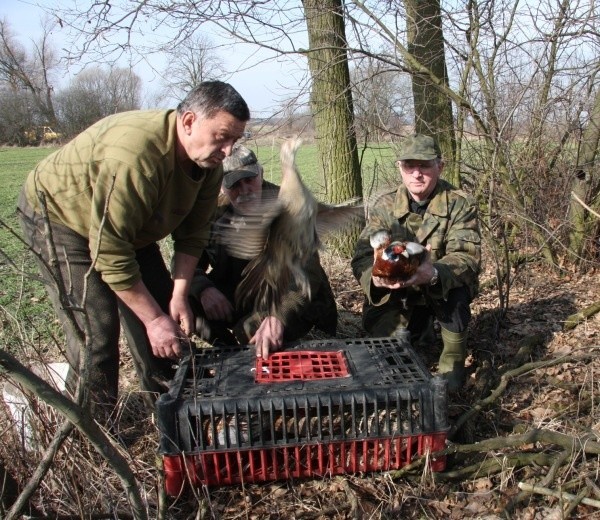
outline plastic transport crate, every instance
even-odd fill
[[[432,376],[411,347],[407,338],[382,338],[302,341],[286,346],[286,350],[272,354],[267,360],[256,360],[254,348],[243,346],[202,348],[182,361],[168,393],[162,394],[157,402],[157,415],[160,438],[159,452],[162,456],[167,494],[174,496],[180,493],[187,482],[193,486],[234,484],[398,469],[410,463],[415,457],[444,449],[448,429],[447,384],[444,379]],[[432,470],[441,472],[445,467],[445,457],[429,460]]]

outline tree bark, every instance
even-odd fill
[[[309,48],[307,55],[312,82],[310,101],[315,124],[317,149],[325,188],[326,201],[335,204],[362,197],[362,182],[354,121],[354,113],[348,61],[342,0],[303,0],[304,14],[307,25]],[[351,256],[362,225],[358,222],[354,229],[348,229],[342,239],[332,238],[327,242],[344,256]]]
[[[582,144],[576,167],[575,175],[573,180],[572,191],[579,199],[596,208],[600,205],[600,179],[594,167],[598,153],[598,148],[600,141],[600,96],[598,93],[595,98],[589,121],[582,134],[581,139]],[[587,257],[586,252],[586,245],[588,241],[593,242],[594,238],[600,233],[597,223],[576,200],[571,199],[569,214],[570,225],[572,230],[569,239],[570,249],[577,263],[581,264],[583,259]]]
[[[446,176],[450,182],[460,188],[460,177],[454,165],[456,150],[456,145],[451,101],[447,95],[425,75],[414,72],[412,76],[412,83],[415,114],[415,129],[417,133],[422,133],[434,136],[438,141],[444,157],[449,164],[446,172]],[[444,86],[448,88],[448,75],[445,58],[444,47],[444,40],[441,22],[441,9],[439,0],[407,0],[405,4],[406,8],[407,34],[408,51],[425,67],[429,69],[433,75],[441,80]]]
[[[350,86],[350,80],[342,1],[338,0],[303,0],[304,12],[308,32],[309,48],[307,55],[312,82],[310,101],[315,123],[317,139],[317,148],[325,184],[327,201],[333,203],[340,203],[350,199],[362,196],[362,187],[354,123],[352,92]]]

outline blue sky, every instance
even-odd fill
[[[254,117],[267,117],[276,111],[288,100],[293,97],[305,74],[302,65],[284,58],[275,59],[269,54],[249,45],[237,44],[219,49],[218,54],[230,74],[220,79],[231,83],[247,101]],[[44,13],[38,5],[48,5],[54,8],[61,5],[72,5],[69,0],[38,0],[34,2],[26,0],[3,0],[0,4],[0,18],[7,21],[16,37],[26,48],[30,48],[30,40],[39,37]],[[143,78],[144,86],[144,98],[149,99],[153,90],[160,88],[160,78],[147,66],[141,64],[134,66],[134,71]],[[52,42],[58,51],[65,43],[66,37],[58,28],[52,35]],[[209,34],[211,41],[219,41],[218,36]],[[76,69],[68,74],[74,74]]]

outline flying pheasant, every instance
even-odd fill
[[[304,185],[295,163],[295,156],[301,142],[298,138],[283,143],[281,150],[282,182],[276,198],[264,198],[250,214],[243,214],[243,227],[232,225],[220,229],[221,240],[232,257],[251,259],[242,275],[242,280],[236,291],[236,306],[245,308],[249,305],[258,310],[272,312],[277,309],[283,296],[288,290],[292,281],[305,296],[310,299],[310,283],[304,267],[321,246],[321,237],[365,217],[362,204],[354,203],[339,205],[329,205],[318,202],[309,189]]]

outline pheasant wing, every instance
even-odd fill
[[[272,193],[264,193],[262,199],[258,201],[242,215],[238,214],[217,220],[213,228],[213,233],[216,241],[225,247],[230,256],[243,259],[252,259],[259,255],[263,250],[273,222],[281,213],[281,203]]]
[[[363,227],[364,223],[364,207],[360,199],[354,199],[338,205],[333,205],[322,203],[318,203],[317,217],[316,222],[316,230],[320,241],[322,242],[332,235],[343,232],[357,226]]]

